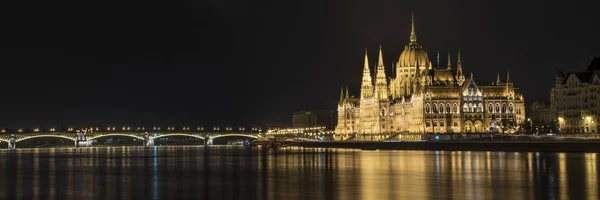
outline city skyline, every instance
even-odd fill
[[[220,124],[279,126],[291,124],[291,113],[302,110],[335,109],[341,86],[348,86],[351,94],[358,94],[360,85],[355,80],[360,79],[365,48],[369,49],[373,58],[379,44],[383,45],[386,71],[391,71],[392,62],[397,59],[410,32],[410,14],[415,13],[416,33],[432,59],[438,50],[441,55],[440,63],[445,63],[448,51],[455,59],[460,48],[465,75],[474,72],[477,80],[494,81],[498,72],[503,78],[509,70],[514,83],[519,85],[528,104],[536,100],[547,100],[557,71],[582,71],[599,52],[600,43],[594,33],[598,33],[598,26],[593,26],[593,3],[561,5],[549,2],[521,2],[517,8],[506,2],[350,2],[308,2],[292,7],[276,3],[258,2],[254,4],[234,1],[199,3],[186,7],[171,3],[148,2],[134,12],[137,4],[118,5],[110,1],[96,9],[68,10],[56,5],[47,5],[48,10],[33,9],[40,14],[48,14],[46,18],[28,18],[8,23],[5,28],[12,39],[2,49],[3,80],[0,87],[5,95],[0,101],[0,108],[4,113],[0,119],[1,127],[29,127],[56,124],[73,124],[206,125]],[[104,14],[101,8],[112,11],[110,15]],[[147,11],[161,8],[165,13]],[[69,18],[79,15],[79,19]]]

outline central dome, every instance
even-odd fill
[[[429,59],[427,53],[423,50],[422,46],[416,43],[411,42],[410,44],[406,45],[399,58],[398,62],[400,67],[416,67],[415,63],[418,63],[420,67],[421,66],[427,65],[429,63]]]

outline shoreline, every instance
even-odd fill
[[[292,146],[314,148],[344,148],[368,150],[423,150],[446,151],[495,151],[518,152],[570,152],[593,153],[600,152],[600,141],[595,140],[593,141],[414,141],[410,142],[402,141],[378,142],[298,142],[288,143],[288,146]]]

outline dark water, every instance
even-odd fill
[[[428,151],[369,151],[334,149],[311,149],[291,148],[285,149],[276,154],[263,154],[256,150],[250,150],[239,147],[221,146],[208,149],[201,147],[109,148],[74,149],[70,148],[42,149],[21,149],[16,152],[0,150],[0,199],[204,199],[398,199],[508,199],[512,200],[527,199],[598,199],[598,153],[525,153],[503,152],[450,152]]]

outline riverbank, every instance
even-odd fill
[[[427,141],[405,142],[296,142],[288,144],[288,146],[310,147],[319,148],[347,148],[369,150],[429,150],[452,151],[498,151],[521,152],[600,152],[600,141],[596,140],[588,141]]]

